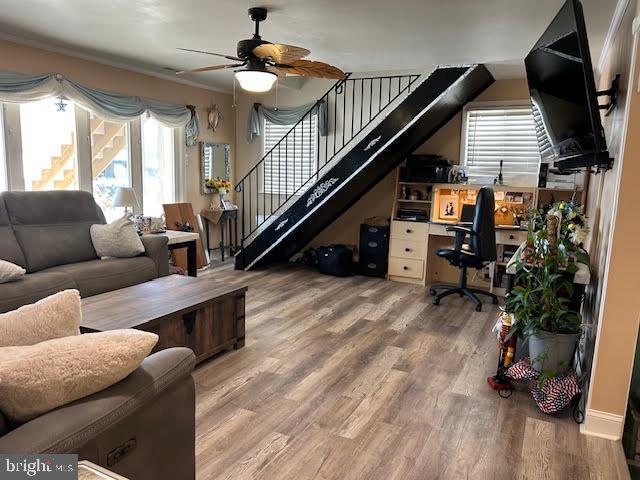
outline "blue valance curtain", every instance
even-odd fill
[[[264,118],[275,125],[293,125],[302,119],[305,115],[311,111],[311,115],[317,114],[317,118],[318,129],[321,136],[326,136],[328,131],[328,118],[326,101],[323,100],[319,102],[302,105],[297,107],[281,108],[275,108],[265,107],[260,104],[255,104],[250,112],[247,127],[247,142],[252,143],[254,138],[261,135],[261,128]]]
[[[4,71],[0,71],[0,102],[9,103],[21,103],[39,100],[50,97],[63,97],[69,100],[109,121],[130,121],[146,113],[161,123],[171,128],[184,127],[192,134],[199,131],[197,115],[186,106],[139,97],[121,94],[84,86],[60,74],[27,75]]]

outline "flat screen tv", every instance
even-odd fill
[[[541,160],[562,170],[571,170],[594,166],[608,166],[610,162],[601,121],[582,7],[579,0],[567,0],[561,9],[525,59],[525,63]]]

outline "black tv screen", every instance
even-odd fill
[[[533,110],[537,137],[542,161],[563,169],[575,169],[608,163],[609,159],[604,132],[601,124],[594,79],[582,7],[578,0],[567,0],[561,9],[525,59],[525,63]]]

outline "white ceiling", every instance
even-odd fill
[[[168,74],[167,69],[184,69],[220,63],[216,57],[177,51],[175,47],[200,49],[235,55],[236,41],[252,36],[253,26],[246,14],[249,6],[265,6],[270,10],[269,17],[261,28],[263,39],[302,46],[311,50],[310,59],[332,63],[346,71],[356,72],[429,68],[434,64],[479,63],[498,64],[494,71],[502,77],[521,76],[520,62],[562,4],[563,0],[269,0],[263,2],[227,0],[0,0],[0,31],[5,37],[22,39],[110,62]],[[616,2],[612,0],[583,0],[593,62],[597,63]],[[228,71],[190,75],[188,79],[221,90],[230,90],[233,74]]]

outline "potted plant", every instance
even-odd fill
[[[231,182],[218,177],[214,178],[204,180],[205,190],[209,193],[214,195],[210,204],[210,210],[220,210],[222,205],[222,199],[229,191],[232,187]]]
[[[516,318],[511,332],[528,341],[531,364],[536,370],[554,375],[569,368],[581,330],[581,316],[578,303],[574,298],[573,276],[578,269],[578,263],[589,264],[588,253],[581,247],[586,235],[585,218],[581,208],[570,202],[558,202],[552,206],[545,216],[534,210],[530,216],[528,240],[521,249],[516,264],[516,285],[506,298],[505,310]]]

